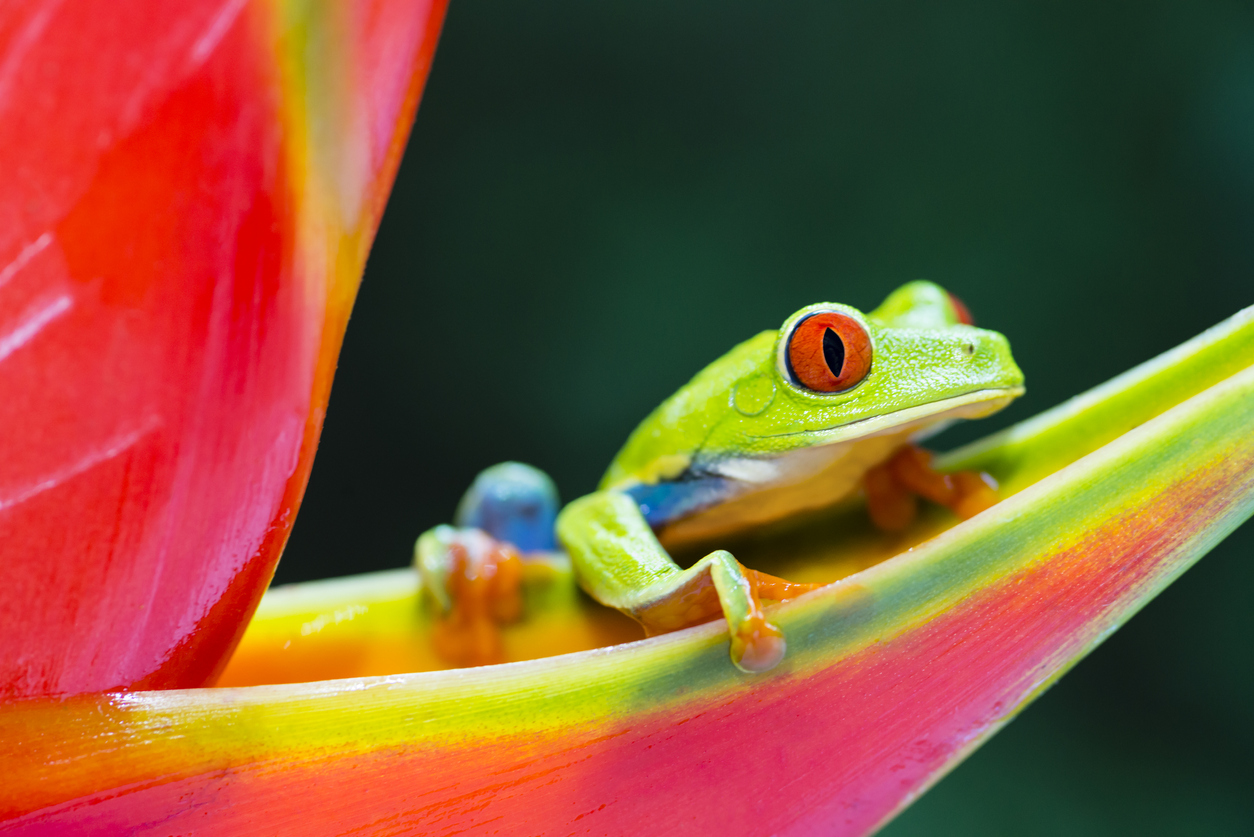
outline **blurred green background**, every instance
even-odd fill
[[[309,490],[276,583],[404,566],[417,533],[447,519],[476,471],[502,459],[523,459],[549,470],[568,499],[589,490],[634,424],[706,362],[806,303],[832,299],[868,309],[904,280],[930,277],[965,298],[980,323],[1007,333],[1028,379],[1028,395],[999,417],[948,432],[936,442],[943,448],[1027,417],[1174,345],[1254,301],[1254,4],[1231,2],[793,2],[614,2],[453,0],[432,74],[349,329]],[[888,835],[1254,835],[1254,530],[1247,524],[997,737],[884,831]]]

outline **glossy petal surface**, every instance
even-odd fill
[[[0,696],[70,693],[128,686],[201,686],[217,675],[271,576],[306,483],[344,325],[419,95],[444,11],[441,0],[381,0],[334,4],[249,0],[39,2],[0,6],[0,350],[0,439],[0,534],[6,562],[0,592]]]
[[[1,833],[64,833],[76,829],[143,834],[493,834],[574,833],[866,834],[929,786],[1254,511],[1254,371],[1249,365],[1249,312],[1180,350],[1006,435],[974,455],[1024,454],[1048,444],[1056,457],[1108,432],[1122,398],[1142,386],[1165,385],[1172,372],[1204,357],[1238,364],[1234,373],[1028,487],[988,511],[898,556],[775,610],[791,644],[785,664],[768,675],[744,675],[728,664],[726,632],[718,623],[626,645],[504,666],[277,686],[122,694],[21,702],[4,707],[0,755],[18,779],[0,790]],[[1177,398],[1210,382],[1177,385]]]

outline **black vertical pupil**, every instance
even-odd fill
[[[845,347],[842,339],[836,332],[829,328],[824,331],[823,342],[823,350],[825,361],[834,376],[839,377],[843,368],[845,356]]]

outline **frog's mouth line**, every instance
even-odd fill
[[[983,417],[999,410],[1024,391],[1022,387],[982,389],[834,427],[755,437],[759,439],[788,439],[787,450],[722,459],[702,469],[701,478],[666,482],[632,493],[646,511],[646,519],[659,530],[659,536],[668,548],[703,543],[714,543],[714,539],[806,512],[831,507],[855,491],[865,471],[890,455],[896,447],[935,432],[952,420]]]
[[[1026,391],[1023,386],[998,388],[987,388],[827,428],[755,436],[751,437],[757,439],[808,438],[813,440],[812,444],[829,444],[875,435],[930,418],[940,418],[942,414],[951,413],[953,418],[976,418],[995,412]]]

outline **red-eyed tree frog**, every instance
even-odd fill
[[[763,612],[762,599],[781,601],[813,589],[745,568],[720,548],[683,570],[660,544],[710,543],[739,530],[831,505],[862,491],[873,523],[886,530],[904,528],[915,514],[915,495],[945,505],[965,519],[998,502],[995,488],[984,474],[939,474],[929,467],[929,454],[913,444],[955,420],[988,416],[1024,392],[1024,379],[1002,334],[975,327],[964,305],[938,285],[920,281],[902,286],[869,315],[843,304],[817,303],[795,312],[778,331],[762,331],[709,365],[644,419],[612,461],[597,490],[560,510],[552,482],[536,469],[513,462],[492,467],[478,477],[459,507],[456,527],[440,526],[419,537],[415,558],[426,589],[442,610],[462,617],[442,625],[445,653],[462,662],[488,662],[492,657],[494,622],[517,617],[521,553],[564,548],[579,584],[596,600],[636,618],[651,636],[724,616],[729,630],[731,661],[747,673],[772,669],[785,655],[785,639]]]

